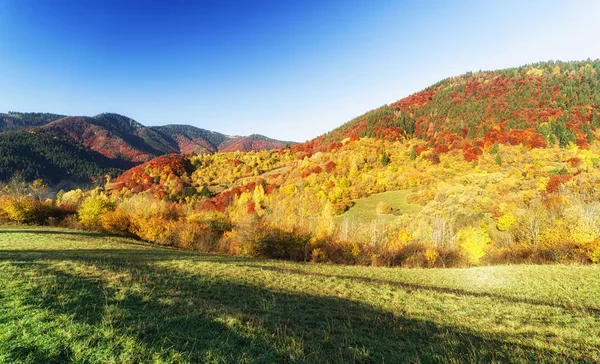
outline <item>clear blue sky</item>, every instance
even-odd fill
[[[303,141],[318,136],[371,109],[400,99],[444,78],[470,71],[503,68],[552,59],[577,60],[600,58],[600,1],[384,1],[370,0],[314,1],[310,0],[188,1],[173,0],[164,2],[112,0],[0,0],[0,111],[41,111],[75,115],[93,115],[103,112],[115,112],[129,116],[146,125],[182,123],[230,134],[243,135],[257,133],[288,140]]]

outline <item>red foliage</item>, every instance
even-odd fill
[[[329,173],[331,173],[336,167],[336,163],[332,161],[328,161],[325,165],[325,170]]]
[[[106,186],[107,189],[119,193],[123,188],[127,188],[136,193],[151,191],[156,196],[162,198],[181,191],[188,184],[186,172],[189,162],[184,156],[177,154],[172,154],[156,158],[144,164],[135,167],[125,172]]]
[[[321,167],[320,166],[316,166],[314,167],[309,169],[303,172],[302,171],[301,177],[304,178],[305,178],[312,174],[318,174],[322,172],[323,171]]]
[[[558,192],[561,185],[570,180],[573,177],[570,175],[556,175],[552,177],[551,177],[546,186],[546,192],[550,194]]]
[[[254,214],[256,211],[256,205],[254,201],[249,201],[247,205],[247,213],[250,214]]]
[[[447,153],[449,150],[449,148],[447,144],[443,144],[441,145],[435,145],[433,149],[433,153],[440,155],[439,154]],[[438,158],[439,160],[439,155]]]
[[[573,157],[567,160],[567,161],[571,167],[576,168],[577,168],[581,165],[582,161],[581,158],[577,157]]]
[[[483,152],[481,148],[477,147],[469,147],[468,149],[464,150],[463,155],[464,153],[464,160],[468,162],[475,161],[479,159],[479,157]]]

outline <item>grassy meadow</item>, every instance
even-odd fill
[[[208,362],[212,363],[351,362],[395,363],[404,362],[600,362],[600,266],[502,266],[461,269],[401,269],[297,263],[194,253],[148,245],[137,241],[94,233],[52,228],[15,226],[0,228],[0,362],[48,363],[52,362],[165,363]]]
[[[406,203],[406,197],[412,190],[398,190],[374,194],[364,198],[353,200],[354,205],[341,215],[336,216],[337,221],[346,220],[346,219],[363,223],[368,223],[374,220],[383,220],[387,222],[392,222],[398,215],[407,214],[414,214],[419,212],[423,207],[419,205]],[[384,202],[394,210],[391,214],[378,214],[376,210],[377,206],[380,202]]]

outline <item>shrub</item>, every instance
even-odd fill
[[[78,212],[79,219],[84,227],[92,229],[97,229],[102,226],[101,221],[102,217],[115,206],[103,195],[98,195],[96,196],[91,196],[87,198],[82,202]]]
[[[503,214],[498,220],[497,225],[497,229],[501,231],[506,231],[510,229],[516,221],[515,217],[513,215],[509,214]]]
[[[478,264],[481,258],[485,255],[487,247],[491,244],[491,240],[487,232],[482,228],[474,228],[470,226],[459,231],[458,236],[458,244],[461,250],[471,264]]]
[[[113,234],[124,235],[130,235],[130,228],[131,222],[128,214],[120,208],[117,208],[113,211],[109,211],[101,217],[101,225],[103,229],[108,232]]]
[[[377,204],[376,209],[377,214],[391,214],[393,211],[392,207],[384,201],[381,201]]]
[[[294,231],[290,232],[275,228],[269,227],[264,224],[259,224],[252,228],[246,236],[246,241],[243,242],[242,251],[244,255],[256,257],[262,257],[278,259],[284,259],[296,261],[306,261],[311,252],[310,245],[310,236]]]
[[[40,225],[48,224],[50,219],[57,220],[63,219],[66,214],[64,210],[56,207],[50,200],[46,201],[39,201],[30,196],[18,198],[10,196],[7,196],[2,199],[1,209],[5,218],[16,223],[34,223]]]

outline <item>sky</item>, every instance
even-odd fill
[[[501,69],[550,60],[580,60],[600,58],[600,1],[412,1],[362,0],[209,1],[41,0],[0,0],[0,111],[47,112],[69,115],[93,116],[103,112],[113,112],[128,116],[145,125],[187,124],[231,135],[261,134],[284,140],[303,141],[319,136],[370,110],[396,101],[443,79],[470,71]]]

